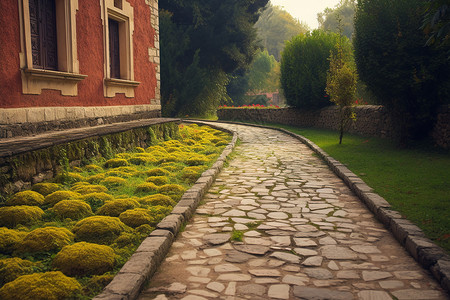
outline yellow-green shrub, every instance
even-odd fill
[[[82,196],[79,193],[71,191],[56,191],[46,196],[44,200],[44,205],[52,206],[59,202],[60,201],[65,200],[78,199]]]
[[[203,168],[199,166],[191,166],[183,169],[181,173],[181,177],[185,182],[190,183],[194,183],[200,176],[204,168]]]
[[[83,201],[84,201],[90,205],[92,210],[94,212],[100,207],[107,201],[115,200],[113,199],[115,198],[111,195],[106,193],[90,193],[82,196]]]
[[[147,182],[138,185],[135,190],[135,193],[149,193],[154,192],[158,190],[158,186],[151,182]]]
[[[158,189],[161,194],[168,195],[168,196],[175,195],[181,195],[185,192],[185,188],[183,186],[176,184],[167,184],[162,186]]]
[[[93,185],[89,183],[82,183],[80,182],[73,185],[70,190],[76,192],[77,192],[83,195],[96,192],[97,193],[103,192],[107,192],[108,190],[105,186],[97,185]]]
[[[127,178],[132,176],[134,174],[122,171],[112,170],[104,173],[105,177],[114,177]]]
[[[104,185],[109,188],[113,188],[118,187],[127,183],[128,182],[124,179],[119,177],[113,176],[109,176],[100,181],[100,184]]]
[[[81,200],[62,200],[53,206],[52,211],[58,218],[63,219],[69,218],[73,220],[77,220],[84,217],[89,216],[93,214],[91,208],[89,204]]]
[[[67,172],[69,173],[58,174],[54,179],[55,182],[60,183],[71,183],[76,182],[85,181],[85,178],[80,174],[73,172]]]
[[[84,166],[84,169],[88,171],[97,172],[102,172],[103,170],[103,168],[97,165],[93,164],[89,164],[89,165]]]
[[[2,286],[8,282],[10,282],[23,275],[32,273],[33,269],[32,268],[34,264],[33,262],[16,257],[0,259],[0,286]]]
[[[39,221],[43,217],[44,211],[38,207],[34,206],[10,206],[8,207],[0,207],[0,226],[4,226],[9,228],[13,228],[20,224],[27,225]]]
[[[19,248],[16,250],[21,253],[47,252],[61,249],[64,246],[70,244],[73,240],[73,235],[68,229],[59,227],[44,227],[42,228],[38,228],[28,233],[21,242]]]
[[[59,184],[55,183],[37,183],[32,186],[32,191],[38,192],[39,193],[45,197],[46,196],[60,189],[61,187]]]
[[[157,224],[172,211],[172,207],[158,206],[152,206],[148,208],[149,213],[153,220],[153,223],[150,225],[155,225]]]
[[[81,292],[81,286],[76,279],[65,276],[62,272],[57,271],[55,272],[37,273],[29,275],[24,275],[19,277],[13,281],[6,284],[0,289],[0,299],[5,300],[15,300],[19,299],[24,300],[58,300],[70,298],[77,293]]]
[[[15,194],[7,201],[6,200],[6,205],[11,206],[17,206],[21,205],[36,206],[42,205],[44,201],[44,196],[37,192],[33,191],[23,191]]]
[[[155,195],[151,195],[143,197],[138,200],[141,205],[146,206],[158,206],[156,205],[165,206],[172,206],[172,207],[176,205],[176,203],[173,199],[166,195],[160,194],[153,194]]]
[[[85,285],[84,283],[83,289],[84,293],[89,295],[92,294],[100,294],[103,289],[113,280],[114,276],[115,275],[109,274],[103,274],[105,275],[100,275],[92,276],[88,281]]]
[[[27,232],[20,231],[12,229],[9,229],[5,227],[0,227],[0,254],[10,254],[17,249],[18,246],[21,242],[27,233]]]
[[[146,182],[151,182],[157,185],[163,185],[168,183],[169,181],[167,177],[165,176],[151,176],[146,179]]]
[[[145,153],[145,149],[141,147],[136,147],[135,150],[136,153]]]
[[[123,232],[132,230],[122,222],[121,222],[119,218],[106,216],[93,216],[84,219],[77,222],[72,230],[75,235],[76,241],[83,241],[101,244],[110,244]]]
[[[144,237],[149,235],[154,229],[154,227],[153,227],[148,224],[143,224],[135,229],[135,231],[142,235]]]
[[[156,152],[167,153],[167,152],[164,147],[163,147],[159,145],[154,145],[156,146],[151,146],[147,148],[146,147],[146,152],[154,154]]]
[[[97,183],[104,179],[106,177],[105,173],[100,173],[98,174],[97,174],[87,177],[87,181],[91,183]]]
[[[159,168],[154,168],[144,172],[148,176],[167,176],[171,173],[163,168],[157,167]]]
[[[205,155],[200,154],[196,154],[191,156],[186,160],[185,159],[185,163],[190,166],[195,166],[202,165],[206,164],[209,160]]]
[[[72,276],[76,276],[99,275],[110,271],[114,268],[115,260],[115,254],[113,249],[108,246],[84,242],[80,242],[72,245],[65,246],[55,257],[52,264],[55,268],[62,271],[65,275]]]
[[[152,218],[150,215],[150,211],[148,209],[140,208],[134,208],[136,209],[131,209],[124,212],[120,214],[119,219],[125,224],[131,227],[135,228],[140,226],[144,224],[152,224],[154,220]]]
[[[97,210],[97,215],[102,215],[114,217],[118,217],[121,213],[129,209],[133,209],[134,208],[139,207],[139,203],[136,200],[128,198],[126,199],[118,199],[111,201],[106,202],[106,203]]]
[[[128,173],[133,174],[139,171],[133,166],[121,166],[123,167],[119,167],[111,169],[110,172],[115,171],[124,172]]]
[[[128,164],[127,160],[123,158],[112,158],[114,159],[110,159],[105,162],[105,167],[110,168],[114,168],[122,166],[127,166]]]

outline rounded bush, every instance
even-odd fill
[[[154,229],[154,227],[153,227],[148,224],[143,224],[135,229],[136,231],[137,232],[143,236],[148,236]]]
[[[170,196],[173,195],[181,195],[185,192],[185,188],[183,186],[176,184],[167,184],[160,187],[159,188],[159,192],[162,194]]]
[[[56,191],[46,196],[44,200],[44,205],[52,206],[61,201],[64,200],[78,199],[82,196],[79,193],[71,191]]]
[[[115,199],[114,198],[113,196],[109,194],[101,192],[102,193],[91,193],[84,195],[83,195],[82,199],[91,206],[92,211],[97,211],[97,209],[103,205],[106,201],[110,201]]]
[[[151,176],[146,179],[146,182],[151,182],[157,185],[163,185],[168,183],[169,181],[167,177],[165,176]]]
[[[100,181],[100,184],[104,185],[109,188],[113,188],[121,186],[127,183],[128,182],[124,179],[120,177],[113,176],[109,176]]]
[[[138,165],[143,165],[156,163],[158,161],[153,154],[149,153],[139,153],[137,154],[136,154],[127,161],[131,163],[131,164]]]
[[[84,242],[80,242],[72,245],[65,246],[55,257],[52,264],[55,268],[62,271],[65,275],[72,276],[78,276],[99,275],[110,271],[114,268],[115,260],[115,254],[113,249],[108,246]]]
[[[119,218],[106,216],[93,216],[84,219],[77,222],[72,230],[75,235],[76,241],[83,241],[101,244],[111,244],[122,232],[132,230],[122,222],[121,222]]]
[[[55,183],[37,183],[32,186],[32,191],[33,191],[37,192],[45,197],[46,196],[60,189],[61,187],[59,184]]]
[[[65,276],[62,272],[57,271],[55,272],[37,273],[28,275],[24,275],[19,277],[13,281],[6,284],[0,289],[0,299],[7,300],[15,300],[19,299],[26,300],[58,300],[70,298],[75,294],[81,292],[81,286],[76,279]]]
[[[152,224],[154,220],[152,218],[148,209],[140,208],[134,208],[136,209],[131,209],[124,212],[120,214],[119,219],[125,224],[133,228],[135,228],[145,224]]]
[[[26,232],[20,231],[12,229],[9,229],[5,227],[0,227],[0,254],[10,254],[16,250],[18,246],[26,235],[28,233]]]
[[[139,207],[139,203],[136,200],[127,198],[129,199],[119,199],[107,202],[97,210],[97,214],[102,215],[108,216],[117,217],[123,212],[129,209],[133,209],[134,208]]]
[[[52,210],[55,214],[55,215],[61,219],[69,218],[73,220],[77,220],[84,217],[89,216],[93,214],[91,208],[89,204],[83,201],[79,200],[62,200],[53,206]]]
[[[98,193],[103,192],[107,192],[108,190],[105,186],[97,185],[93,185],[89,183],[81,183],[81,182],[73,185],[70,190],[81,194],[83,195],[96,192]]]
[[[89,165],[84,166],[84,169],[88,171],[97,172],[102,172],[103,170],[103,168],[97,165],[93,164],[89,164]]]
[[[128,164],[127,160],[122,158],[112,158],[114,159],[107,160],[105,163],[105,167],[110,168],[114,168],[122,166],[127,166]]]
[[[41,220],[44,213],[44,211],[38,207],[34,206],[12,206],[8,207],[0,207],[0,226],[4,226],[9,228],[13,228],[20,224],[23,225],[27,225]]]
[[[287,42],[281,58],[281,76],[280,80],[288,104],[297,108],[312,109],[321,108],[332,104],[326,96],[325,89],[327,72],[329,68],[329,61],[330,51],[335,51],[337,43],[340,38],[339,34],[330,32],[326,32],[318,30],[312,32],[296,36]],[[350,43],[347,38],[343,44],[345,53],[350,53],[351,49]]]
[[[192,167],[187,167],[182,170],[181,175],[182,180],[183,180],[188,183],[193,183],[201,176],[203,168],[202,168],[198,166],[190,166]]]
[[[138,185],[135,190],[136,193],[149,193],[154,192],[158,190],[158,186],[151,182],[147,182]]]
[[[73,172],[67,172],[69,173],[65,173],[57,175],[54,180],[56,182],[64,184],[67,183],[71,183],[85,181],[85,178],[80,174]]]
[[[20,245],[17,251],[21,253],[26,253],[45,252],[59,250],[64,246],[70,244],[73,240],[73,235],[68,229],[59,227],[45,227],[41,228],[38,228],[30,232],[25,236]]]
[[[155,225],[157,224],[168,215],[172,211],[172,207],[158,206],[152,206],[148,208],[149,212],[149,213],[152,218],[153,223],[150,225]]]
[[[11,258],[0,259],[0,287],[9,282],[10,282],[23,275],[29,274],[33,272],[32,268],[35,264],[33,262],[16,257]]]
[[[21,205],[36,206],[42,205],[44,201],[44,196],[37,192],[33,191],[23,191],[15,194],[7,201],[6,200],[6,205],[11,206],[17,206]]]
[[[191,166],[195,166],[202,165],[206,164],[209,160],[207,156],[201,154],[197,154],[189,157],[185,162],[187,165]]]
[[[148,176],[166,176],[170,175],[170,172],[163,168],[155,168],[144,172]]]
[[[166,195],[160,194],[153,194],[155,195],[151,195],[143,197],[138,200],[141,205],[150,206],[155,206],[159,205],[164,206],[172,206],[172,207],[176,205],[176,203],[173,199]]]
[[[86,284],[84,284],[83,289],[86,293],[87,294],[100,294],[105,287],[113,280],[114,276],[115,275],[109,274],[106,274],[102,275],[97,275],[90,278]]]
[[[87,177],[87,181],[91,183],[98,183],[106,177],[105,173],[101,173],[97,174]]]

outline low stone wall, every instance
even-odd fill
[[[160,106],[132,106],[128,107],[76,107],[66,108],[62,107],[58,108],[35,108],[13,109],[0,109],[0,139],[40,134],[48,131],[65,130],[75,128],[86,127],[123,122],[128,122],[134,120],[156,118],[161,117]],[[52,112],[53,118],[48,117],[50,111]],[[60,116],[57,119],[56,115]]]
[[[249,121],[261,123],[274,123],[302,127],[311,127],[335,130],[339,130],[339,108],[335,106],[330,106],[317,111],[310,111],[300,110],[293,108],[269,109],[219,109],[217,113],[219,120],[244,121]],[[383,138],[393,138],[395,135],[390,117],[386,110],[383,106],[364,105],[353,108],[356,114],[356,121],[350,122],[347,127],[346,132],[367,136],[371,136]],[[450,109],[448,105],[440,108],[437,124],[433,132],[433,137],[438,145],[445,148],[450,148]]]
[[[147,147],[155,136],[159,138],[172,138],[178,136],[178,119],[151,119],[119,124],[99,126],[90,128],[74,129],[61,132],[55,132],[44,136],[21,138],[14,141],[7,140],[0,142],[0,201],[10,195],[22,190],[31,188],[32,184],[52,179],[63,170],[64,161],[75,166],[94,157],[100,157],[111,158],[114,153],[128,151],[137,147]]]
[[[435,140],[436,144],[445,149],[450,149],[450,105],[440,107],[436,124],[432,133],[433,139]]]

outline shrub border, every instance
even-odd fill
[[[345,183],[368,208],[375,216],[392,234],[397,240],[424,269],[429,270],[445,291],[450,292],[450,256],[440,247],[427,238],[421,229],[410,221],[402,217],[400,213],[392,209],[391,205],[382,197],[379,195],[360,178],[351,171],[343,164],[329,155],[318,146],[310,140],[302,136],[289,131],[285,129],[261,125],[230,121],[211,121],[211,122],[235,124],[275,130],[285,133],[295,138],[305,144],[318,155],[321,159],[325,161],[332,171],[345,182]]]
[[[205,171],[190,189],[186,191],[171,213],[167,216],[157,225],[155,230],[145,239],[130,258],[105,288],[102,293],[92,299],[125,300],[136,299],[145,285],[151,278],[169,251],[171,246],[183,223],[187,222],[191,218],[204,195],[208,191],[218,174],[222,170],[226,160],[233,150],[237,141],[237,133],[219,126],[208,124],[200,121],[190,120],[182,120],[182,123],[193,123],[201,125],[206,125],[213,128],[233,134],[231,142],[226,146],[211,168]]]

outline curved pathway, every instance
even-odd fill
[[[237,131],[241,142],[227,167],[222,171],[185,229],[177,238],[165,260],[151,281],[149,287],[140,295],[139,300],[158,299],[361,299],[367,300],[401,299],[448,299],[446,295],[428,272],[420,267],[337,176],[306,146],[294,138],[277,131],[239,125],[219,124],[224,127]]]

